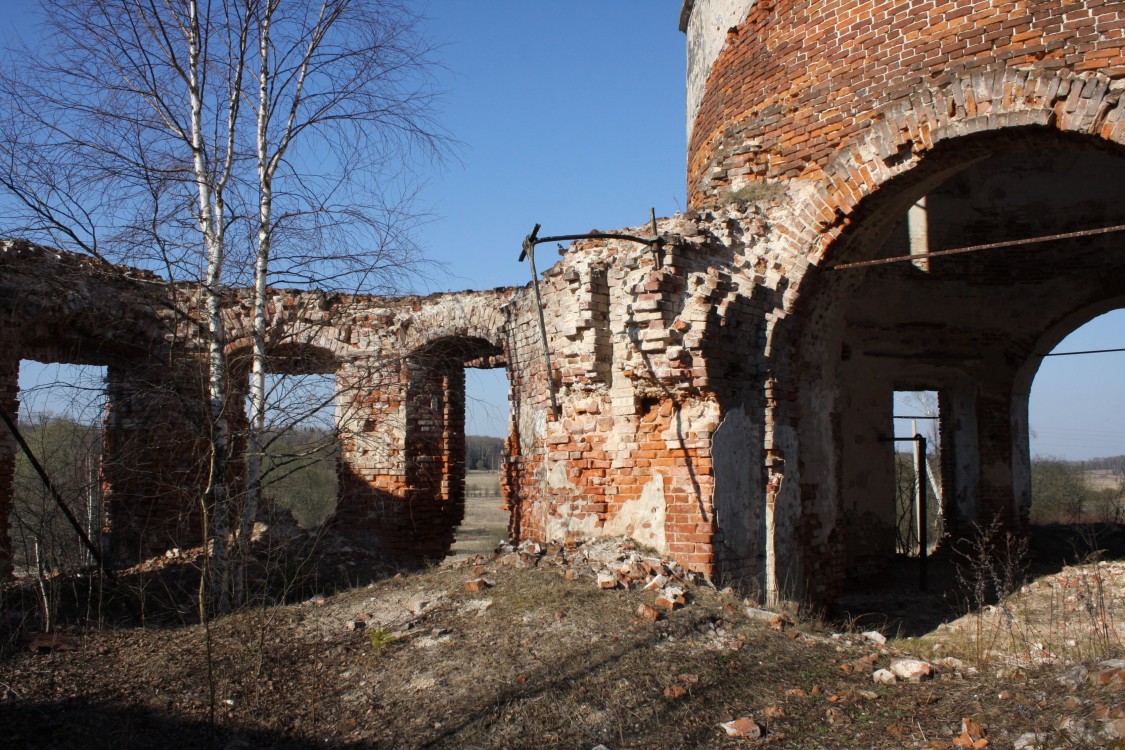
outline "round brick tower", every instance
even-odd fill
[[[1100,73],[1109,81],[1125,76],[1125,3],[1060,0],[685,0],[680,21],[688,43],[688,194],[691,207],[715,205],[750,183],[808,177],[825,168],[832,155],[882,121],[896,129],[914,126],[925,143],[924,122],[890,122],[885,109],[913,93],[943,86],[955,80],[976,79],[977,101],[1007,101],[1013,94],[1011,82],[995,78],[996,71]],[[972,111],[975,101],[954,103]],[[1092,91],[1077,94],[1088,105]],[[1075,101],[1067,101],[1066,111],[1073,114]]]
[[[1032,381],[1046,353],[1071,331],[1107,311],[1125,304],[1125,1],[1102,0],[686,0],[679,21],[687,40],[688,215],[716,227],[711,243],[735,253],[740,300],[761,300],[765,308],[759,327],[716,326],[725,351],[740,353],[740,382],[717,396],[724,419],[743,412],[762,438],[749,449],[749,464],[761,468],[758,495],[715,485],[716,541],[730,546],[730,524],[761,518],[731,556],[760,561],[757,575],[771,595],[829,599],[869,573],[884,571],[903,547],[897,537],[893,394],[924,390],[938,394],[940,458],[935,459],[942,528],[931,541],[953,539],[994,522],[1026,532],[1031,505],[1028,400]],[[712,441],[716,477],[728,456]],[[692,350],[696,367],[710,362]]]

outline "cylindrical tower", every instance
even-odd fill
[[[991,90],[999,70],[1086,72],[1098,71],[1111,80],[1125,76],[1121,53],[1125,47],[1125,4],[1118,2],[1083,2],[1071,0],[686,0],[679,21],[688,43],[688,197],[691,208],[719,205],[751,183],[816,176],[830,158],[884,119],[887,107],[917,91],[942,85],[943,81],[971,77],[979,81],[981,99],[993,100],[1004,94]]]

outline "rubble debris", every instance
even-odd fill
[[[725,731],[728,736],[753,739],[759,738],[763,736],[763,729],[759,724],[749,717],[745,717],[726,722],[720,724],[720,727]]]
[[[895,677],[907,682],[920,682],[932,678],[934,673],[933,666],[927,662],[918,659],[900,658],[892,661],[888,668]]]
[[[486,578],[480,577],[482,578],[476,578],[465,581],[463,585],[466,592],[474,593],[478,593],[494,585],[492,581]]]
[[[28,639],[28,648],[31,652],[44,653],[55,651],[60,652],[78,651],[79,643],[76,638],[57,633],[38,633],[31,635]]]

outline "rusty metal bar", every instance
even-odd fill
[[[911,255],[844,263],[829,266],[826,270],[842,270],[875,266],[914,261],[923,259],[956,255],[986,250],[997,249],[1054,241],[1103,235],[1125,231],[1125,225],[1116,225],[1108,227],[1048,235],[969,246],[958,248]]]
[[[1079,351],[1057,352],[1053,352],[1041,355],[1042,357],[1063,356],[1085,355],[1094,354],[1108,353],[1125,352],[1125,348],[1111,348],[1109,349],[1102,349]]]
[[[522,262],[527,255],[529,239],[533,248],[534,245],[551,242],[573,241],[587,239],[614,239],[630,241],[651,246],[663,243],[663,238],[659,237],[653,238],[643,238],[632,235],[595,232],[583,234],[552,236],[539,238],[535,236],[540,225],[536,224],[536,229],[524,240],[524,249],[518,260]]]
[[[548,238],[538,239],[537,234],[541,226],[537,223],[531,232],[523,241],[521,254],[519,258],[521,262],[526,258],[529,263],[542,343],[548,383],[548,390],[553,418],[558,419],[559,412],[555,388],[554,375],[552,365],[537,271],[534,262],[534,249],[536,244],[558,238]]]
[[[654,207],[650,209],[650,218],[653,237],[650,242],[654,255],[654,259],[657,270],[663,269],[662,239],[658,232],[658,226]]]
[[[919,589],[924,592],[928,589],[927,568],[927,499],[928,469],[926,457],[927,445],[926,439],[919,434],[915,434],[914,439],[915,444],[914,457],[916,484],[916,491],[919,555]]]

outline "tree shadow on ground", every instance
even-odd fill
[[[326,745],[311,738],[298,738],[257,730],[217,726],[170,716],[153,708],[142,706],[123,707],[118,704],[97,702],[84,698],[45,703],[23,702],[9,698],[0,703],[0,736],[4,737],[4,746],[13,750],[35,749],[40,750],[149,750],[167,750],[174,747],[183,750],[232,750],[246,748],[276,748],[280,750],[299,750]]]
[[[42,587],[35,578],[25,578],[7,583],[0,592],[0,610],[22,613],[26,621],[38,620],[44,588],[51,603],[54,626],[101,627],[173,627],[199,624],[199,597],[204,560],[198,550],[189,550],[173,558],[154,558],[130,569],[116,571],[112,579],[91,570],[48,577]],[[327,541],[309,538],[282,551],[275,549],[258,554],[247,567],[247,603],[251,606],[269,606],[302,602],[317,594],[329,595],[382,580],[409,569],[394,565],[334,539]]]

